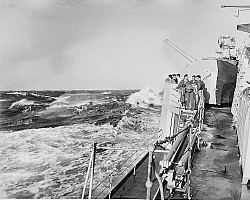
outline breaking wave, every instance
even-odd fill
[[[39,97],[51,99],[58,99],[55,97],[44,95],[34,93],[30,93],[30,95],[37,97]]]
[[[1,101],[0,130],[21,130],[29,128],[37,128],[54,127],[58,126],[76,124],[84,122],[96,123],[101,124],[116,121],[121,118],[121,113],[128,108],[129,104],[125,103],[129,95],[135,91],[128,90],[126,91],[89,91],[83,90],[81,91],[44,91],[6,92],[2,92],[0,97]],[[20,95],[27,95],[24,97]]]
[[[14,95],[19,95],[26,96],[27,94],[27,92],[10,92],[5,94]]]
[[[122,91],[36,91],[25,92],[26,97],[23,92],[2,92],[0,97],[3,102],[1,102],[0,128],[0,157],[1,161],[0,170],[1,177],[0,186],[0,198],[75,198],[80,198],[88,164],[91,144],[96,141],[99,145],[106,146],[136,148],[140,147],[151,141],[156,132],[158,134],[159,120],[159,113],[146,111],[134,107],[125,102],[130,98],[130,103],[135,102],[135,90],[124,90]],[[109,151],[104,150],[97,153],[97,160],[96,164],[94,186],[98,185],[104,178],[114,170],[116,170],[113,178],[115,179],[115,174],[122,172],[136,158],[144,154],[140,151],[134,153],[125,150]],[[160,90],[148,89],[143,89],[136,94],[141,97],[141,102],[149,105],[153,102],[156,106],[160,101]],[[101,190],[107,186],[107,181],[100,186]],[[127,165],[122,165],[126,159],[128,161]]]
[[[13,103],[12,104],[9,108],[10,109],[17,107],[27,106],[36,105],[36,103],[34,101],[25,99],[22,99],[18,101]]]
[[[108,95],[106,94],[111,94],[111,92],[109,92],[105,91],[105,92],[100,93],[106,95],[104,94]]]
[[[78,107],[90,104],[95,105],[104,103],[105,101],[101,99],[97,99],[92,97],[89,96],[91,95],[81,94],[66,94],[68,95],[63,95],[58,98],[58,99],[53,102],[49,108],[55,108],[66,107],[70,108],[74,107]]]
[[[140,107],[146,108],[154,106],[160,106],[162,105],[163,97],[163,88],[152,88],[147,86],[143,88],[140,91],[135,93],[130,96],[126,102],[127,103]]]

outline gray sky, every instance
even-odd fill
[[[188,61],[162,41],[165,37],[197,59],[204,57],[215,56],[214,52],[217,47],[217,39],[222,35],[229,35],[238,37],[238,43],[247,37],[246,33],[236,31],[236,24],[249,23],[250,12],[242,12],[238,18],[232,16],[237,9],[220,9],[221,4],[235,5],[236,1],[228,0],[115,0],[0,0],[0,90],[28,90],[33,89],[37,90],[52,89],[139,89],[146,85],[152,86],[161,85],[168,73],[181,72]],[[238,0],[236,5],[250,5],[250,0]]]

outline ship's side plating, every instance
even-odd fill
[[[233,115],[234,122],[234,126],[236,130],[238,138],[238,142],[240,154],[240,163],[242,167],[243,176],[242,183],[247,184],[250,180],[250,122],[250,37],[248,37],[242,47],[240,51],[238,70],[236,87],[232,106],[231,111]]]

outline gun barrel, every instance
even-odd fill
[[[177,51],[191,62],[193,62],[198,61],[196,59],[186,53],[182,50],[180,49],[169,41],[168,39],[164,39],[166,40],[162,40],[169,45]]]

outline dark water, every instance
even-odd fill
[[[107,122],[112,122],[116,118],[120,119],[120,114],[130,106],[124,103],[129,95],[136,91],[33,91],[11,92],[1,92],[0,101],[1,105],[0,109],[0,130],[20,130],[33,128],[56,127],[56,126],[69,125],[86,122],[101,124]]]
[[[129,96],[136,91],[126,91],[28,91],[16,92],[10,91],[1,93],[0,101],[1,105],[0,128],[0,172],[0,198],[80,198],[86,174],[92,144],[96,142],[100,145],[105,146],[135,148],[146,147],[153,137],[158,132],[159,122],[159,114],[142,111],[136,109],[126,102]],[[113,170],[113,180],[125,169],[129,166],[132,161],[142,155],[141,151],[131,152],[123,150],[111,151],[110,150],[97,152],[94,183],[95,191],[97,195],[107,186],[107,180],[100,184]]]

